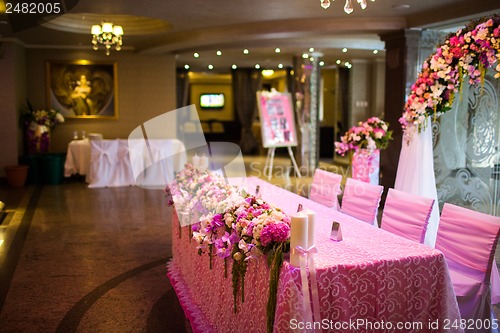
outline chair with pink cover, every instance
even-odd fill
[[[381,228],[395,234],[420,243],[424,242],[428,222],[435,199],[424,197],[390,188],[387,195],[383,212],[381,224]]]
[[[473,319],[479,319],[484,325],[491,317],[492,310],[491,303],[490,277],[496,274],[491,274],[495,251],[500,229],[500,218],[461,207],[445,203],[442,212],[437,235],[436,248],[444,253],[449,269],[451,278],[457,299],[462,319],[468,320]],[[477,329],[473,332],[489,332],[489,329]]]
[[[328,207],[333,208],[339,210],[338,195],[342,193],[340,185],[342,180],[342,176],[338,174],[326,171],[318,168],[315,171],[309,194],[309,199],[316,202]]]
[[[377,214],[382,192],[384,187],[380,185],[376,185],[360,181],[352,178],[348,178],[345,185],[343,198],[342,201],[341,212],[378,227]]]

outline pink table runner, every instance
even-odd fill
[[[462,332],[450,326],[454,321],[461,319],[444,257],[441,252],[424,245],[399,237],[299,196],[256,178],[248,178],[246,188],[252,194],[258,184],[263,198],[281,208],[290,216],[295,212],[299,203],[316,212],[316,263],[323,332]],[[173,224],[173,258],[169,265],[169,276],[194,332],[266,332],[266,307],[268,291],[269,273],[264,258],[249,263],[245,283],[245,303],[238,305],[238,312],[234,314],[231,278],[231,260],[228,260],[228,277],[224,278],[224,261],[219,258],[213,258],[213,269],[209,269],[208,255],[198,256],[195,241],[189,241],[187,228],[182,228],[180,239],[177,217],[174,213]],[[281,271],[278,289],[278,298],[274,332],[301,332],[305,316],[302,306],[302,294],[299,270],[285,261]],[[329,240],[331,225],[334,220],[341,222],[343,238],[339,243]],[[445,329],[447,322],[450,327]]]

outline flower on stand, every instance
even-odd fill
[[[50,143],[50,130],[56,126],[57,124],[64,123],[65,120],[62,114],[58,111],[53,109],[45,110],[38,109],[38,110],[33,109],[30,103],[28,102],[27,108],[21,112],[21,119],[20,117],[21,126],[25,129],[27,142],[27,147],[28,153],[41,153],[48,152]]]
[[[464,28],[448,36],[443,45],[437,48],[437,52],[429,57],[424,63],[415,83],[411,87],[411,91],[406,103],[403,114],[399,121],[403,127],[405,141],[409,143],[413,134],[425,127],[427,119],[430,115],[435,119],[451,109],[455,95],[462,86],[463,81],[467,76],[470,84],[483,84],[486,69],[496,65],[494,78],[500,78],[500,15],[495,15],[471,23]]]
[[[368,149],[369,151],[373,151],[377,149],[386,149],[392,137],[392,130],[388,130],[389,124],[377,117],[372,117],[364,122],[359,122],[357,126],[352,127],[341,137],[341,141],[334,143],[336,152],[344,157],[347,152],[356,152],[360,149]]]

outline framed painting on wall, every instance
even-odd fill
[[[86,61],[69,62],[61,61],[48,61],[46,65],[46,76],[47,98],[48,107],[60,111],[65,118],[85,118],[118,119],[117,85],[117,63],[94,63]]]

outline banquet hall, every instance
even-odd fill
[[[500,279],[495,254],[500,229],[500,7],[497,0],[141,1],[127,0],[0,1],[0,332],[306,332],[305,325],[324,322],[323,332],[376,332],[383,321],[405,328],[384,327],[386,332],[444,332],[448,322],[452,332],[495,332],[491,326],[500,319]],[[252,232],[240,226],[238,214],[227,209],[250,202],[259,209],[251,223],[268,214],[278,221],[266,222]],[[470,59],[468,67],[455,60],[442,60],[458,46],[489,38]],[[458,268],[462,259],[476,254],[485,262],[476,281]],[[414,212],[422,222],[415,237],[395,229]],[[284,228],[285,238],[267,243],[263,234],[267,223]],[[183,177],[194,177],[197,192],[184,188]],[[447,72],[426,82],[428,69]],[[341,327],[351,320],[363,321],[363,327]],[[470,319],[475,324],[465,330],[455,325]],[[369,140],[352,139],[368,130]],[[488,232],[475,226],[485,221]],[[232,224],[225,214],[236,214]],[[219,215],[225,223],[214,226]]]

